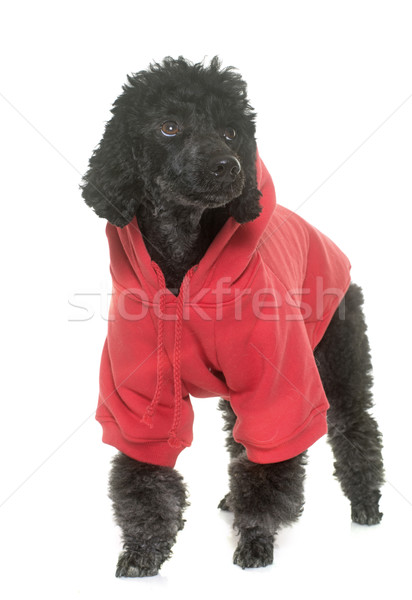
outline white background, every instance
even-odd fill
[[[0,593],[3,598],[190,598],[200,596],[248,598],[388,598],[407,598],[410,593],[410,540],[412,528],[410,345],[412,153],[411,5],[407,2],[280,2],[212,0],[202,3],[179,1],[3,2],[0,30],[1,218],[1,362]],[[143,580],[120,580],[113,577],[120,543],[105,488],[112,449],[100,443],[100,426],[94,421],[100,353],[106,330],[107,295],[110,289],[104,224],[83,204],[78,187],[92,150],[99,141],[113,101],[129,73],[145,68],[150,61],[181,54],[196,61],[219,54],[225,65],[235,65],[248,82],[250,99],[258,114],[258,145],[275,183],[279,203],[296,210],[340,245],[353,262],[353,279],[363,286],[375,371],[376,416],[384,436],[387,479],[381,504],[385,515],[381,525],[370,528],[351,525],[349,505],[332,476],[332,456],[323,438],[311,449],[306,489],[306,509],[299,523],[277,536],[274,567],[244,571],[231,564],[236,542],[229,517],[215,508],[226,490],[226,458],[216,400],[195,400],[195,443],[179,457],[178,466],[189,486],[192,504],[172,557],[157,577]],[[74,308],[80,293],[87,310]]]

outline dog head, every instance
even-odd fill
[[[191,64],[180,56],[178,60],[167,58],[161,63],[154,63],[147,70],[128,77],[128,82],[112,107],[112,118],[107,124],[102,140],[92,156],[81,187],[85,201],[99,216],[122,228],[137,214],[141,202],[147,201],[158,206],[165,201],[201,209],[227,206],[228,214],[241,223],[252,220],[258,216],[261,210],[256,180],[256,151],[254,114],[247,98],[245,83],[232,67],[222,69],[216,56],[207,67],[203,63]]]

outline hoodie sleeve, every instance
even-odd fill
[[[327,431],[326,416],[328,404],[318,372],[302,315],[300,309],[279,281],[273,286],[273,278],[270,286],[253,286],[256,291],[243,295],[235,310],[233,306],[226,306],[224,318],[216,324],[216,340],[219,362],[230,392],[230,403],[237,417],[233,433],[235,440],[245,446],[249,460],[258,463],[268,463],[284,461],[303,452]]]

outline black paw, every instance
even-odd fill
[[[246,541],[241,539],[234,554],[233,560],[234,564],[239,565],[242,569],[249,568],[255,568],[267,566],[273,563],[273,547],[274,541],[273,536],[265,537],[257,537]]]
[[[220,502],[218,506],[218,508],[224,511],[229,511],[231,510],[229,504],[229,498],[230,494],[228,492],[223,499]]]
[[[379,510],[379,504],[365,505],[359,504],[361,505],[352,506],[351,515],[353,522],[364,525],[374,525],[380,523],[383,515]]]
[[[156,554],[147,554],[142,551],[130,550],[125,550],[120,554],[117,565],[116,572],[116,577],[141,577],[154,576],[158,574],[161,565],[164,561],[160,555]]]

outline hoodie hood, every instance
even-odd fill
[[[211,280],[216,280],[223,277],[229,277],[232,284],[236,282],[249,265],[271,218],[275,210],[276,202],[275,190],[271,177],[257,152],[256,168],[257,178],[257,186],[262,195],[260,199],[262,210],[258,218],[253,221],[243,224],[237,223],[233,217],[229,217],[192,273],[190,285],[190,295],[196,295],[207,287]],[[126,259],[124,263],[111,260],[112,275],[116,281],[124,281],[126,276],[128,289],[138,280],[140,286],[145,289],[148,298],[152,298],[158,291],[159,282],[158,272],[148,252],[135,217],[128,225],[121,229],[108,223],[106,232],[111,246],[117,256],[119,249],[116,239],[121,243]],[[173,296],[169,289],[165,294]],[[125,273],[129,269],[129,276]]]

